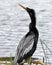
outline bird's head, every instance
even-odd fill
[[[19,4],[22,8],[26,10],[30,16],[31,20],[31,22],[29,26],[29,30],[34,30],[34,29],[36,26],[36,20],[35,11],[34,10],[27,7],[25,7],[20,4]]]
[[[27,7],[25,7],[20,4],[18,5],[20,6],[27,11],[30,16],[31,17],[35,15],[35,14],[34,10]]]

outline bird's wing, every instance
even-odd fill
[[[23,56],[29,52],[32,48],[34,44],[34,41],[35,35],[31,34],[33,35],[28,36],[26,39],[23,49]]]
[[[15,56],[13,63],[13,65],[17,65],[17,61],[21,56],[20,52],[23,46],[25,38],[25,35],[21,40],[17,48]]]
[[[24,36],[19,43],[19,44],[16,51],[17,53],[17,60],[20,56],[20,53],[23,47],[25,39],[25,36]]]
[[[35,35],[34,34],[28,35],[26,39],[25,36],[22,38],[17,48],[16,54],[14,60],[15,63],[17,63],[17,60],[24,56],[26,54],[32,49],[34,42]]]
[[[34,40],[35,35],[33,34],[30,35],[29,34],[27,38],[23,37],[19,44],[17,50],[17,52],[18,60],[19,58],[24,56],[24,54],[26,54],[31,50],[33,46]]]

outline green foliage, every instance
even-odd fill
[[[6,63],[6,65],[13,65],[12,60],[12,54],[10,54],[9,62],[11,63]]]
[[[6,65],[13,65],[12,58],[12,54],[10,53],[9,63],[6,59],[5,64]],[[2,58],[1,59],[2,61]],[[1,65],[1,62],[0,64]]]
[[[12,54],[10,54],[10,64],[13,65],[12,60]]]

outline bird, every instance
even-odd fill
[[[36,50],[39,36],[39,32],[36,26],[36,15],[34,9],[33,9],[26,7],[22,6],[24,5],[19,4],[19,6],[26,10],[30,17],[31,21],[29,24],[29,30],[26,35],[24,35],[20,41],[18,46],[17,47],[16,54],[14,58],[14,63],[13,61],[14,65],[17,65],[17,63],[20,65],[20,64],[23,60],[27,61],[27,59],[31,57]],[[22,63],[21,65],[23,65]]]

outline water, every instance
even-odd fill
[[[37,24],[37,28],[39,31],[39,38],[40,38],[45,41],[47,45],[50,49],[51,51],[52,49],[52,0],[24,0],[26,1],[22,0],[0,0],[0,57],[3,57],[10,56],[10,54],[11,52],[13,57],[14,56],[16,51],[17,46],[20,40],[28,31],[28,26],[30,22],[30,18],[26,11],[24,10],[20,7],[19,7],[18,3],[20,3],[24,5],[25,6],[32,8],[36,11]],[[40,41],[39,41],[36,52],[34,54],[34,58],[36,56],[40,57],[44,57],[43,51],[41,46]],[[51,62],[52,58],[49,52],[50,58],[49,56]]]

